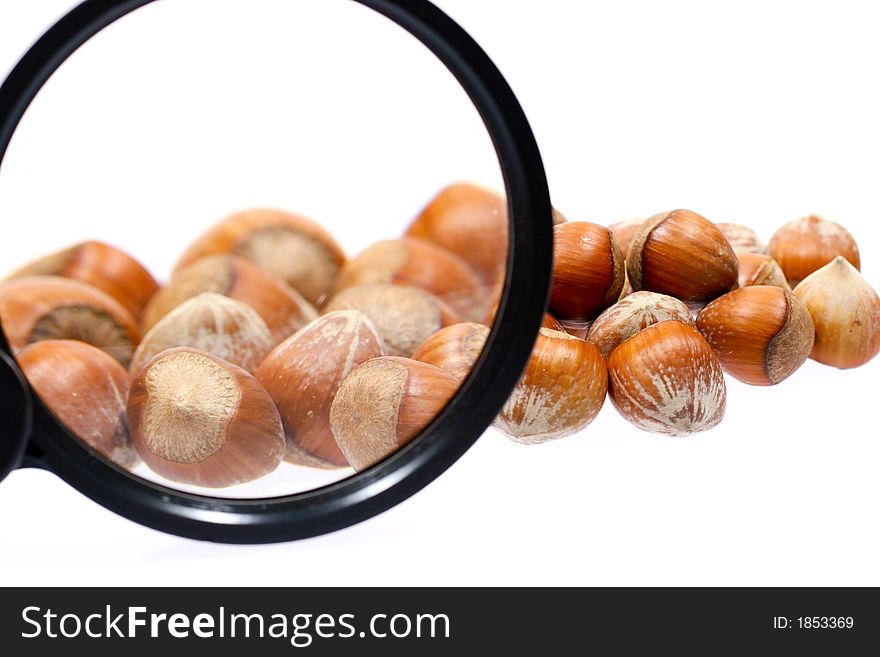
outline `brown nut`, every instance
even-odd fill
[[[484,282],[491,285],[503,277],[507,259],[508,229],[507,202],[501,195],[472,184],[461,183],[451,185],[440,192],[419,215],[406,231],[406,235],[430,241],[457,255],[470,265]]]
[[[128,373],[113,357],[101,350],[83,342],[63,340],[46,340],[26,346],[17,356],[17,361],[31,386],[47,407],[70,431],[104,457],[124,468],[131,468],[140,461],[133,447],[125,415],[125,407],[130,382]]]
[[[319,306],[328,298],[340,267],[345,260],[343,251],[329,233],[316,223],[299,215],[271,209],[254,209],[229,216],[206,233],[188,248],[175,267],[175,272],[206,256],[216,254],[231,254],[239,256],[276,275],[296,290],[312,304]]]
[[[411,356],[415,360],[439,367],[452,375],[461,383],[468,376],[482,351],[490,332],[486,326],[474,323],[457,323],[442,329],[430,336]]]
[[[858,367],[872,360],[880,351],[880,298],[855,267],[841,255],[805,279],[794,289],[794,294],[805,304],[813,320],[816,336],[811,358],[819,362],[842,369]]]
[[[59,276],[80,281],[103,291],[123,306],[138,321],[148,302],[159,288],[158,284],[148,271],[129,254],[113,246],[96,241],[87,241],[36,260],[13,272],[7,280],[36,276]]]
[[[775,286],[790,291],[791,289],[782,270],[776,261],[767,255],[758,253],[742,253],[738,255],[739,261],[739,286],[744,287],[760,285],[766,285]]]
[[[359,364],[383,354],[382,342],[375,328],[366,315],[356,310],[343,310],[329,313],[317,319],[274,349],[257,370],[256,377],[267,391],[279,409],[287,440],[286,461],[293,463],[326,469],[343,468],[348,466],[348,462],[334,439],[330,426],[330,406],[342,381]]]
[[[132,359],[130,371],[135,374],[151,359],[167,349],[185,347],[208,353],[252,373],[272,348],[272,339],[266,324],[254,310],[245,304],[215,293],[203,293],[192,298],[177,307],[156,324],[144,337]]]
[[[698,315],[696,323],[698,329],[715,352],[725,372],[747,384],[763,386],[774,385],[788,378],[807,360],[813,347],[814,337],[813,323],[805,305],[788,291],[776,286],[753,286],[735,290],[711,302]]]
[[[625,262],[632,241],[644,222],[644,219],[634,219],[618,222],[613,224],[608,227],[614,235],[618,246]]]
[[[133,380],[127,404],[128,419],[135,447],[143,460],[153,471],[171,481],[211,488],[228,487],[257,479],[274,471],[281,462],[285,449],[284,435],[278,412],[270,397],[246,371],[211,355],[187,348],[167,350],[148,363]]]
[[[673,320],[652,325],[620,344],[611,354],[608,364],[610,379],[610,396],[613,404],[620,414],[640,429],[653,433],[675,436],[683,436],[707,430],[715,426],[722,420],[726,406],[726,388],[720,364],[708,343],[693,326]]]
[[[732,248],[717,226],[698,214],[687,210],[675,211],[656,215],[645,221],[632,243],[627,261],[627,270],[630,282],[635,291],[648,290],[672,296],[692,305],[701,305],[735,288],[738,280],[738,261]]]
[[[571,435],[583,429],[593,421],[603,406],[607,391],[607,371],[604,361],[596,348],[590,344],[567,334],[542,328],[527,366],[525,373],[492,425],[514,441],[523,444],[537,444]]]
[[[409,359],[397,357],[383,357],[370,360],[356,367],[344,380],[333,401],[330,412],[330,422],[333,435],[354,470],[361,471],[384,459],[415,438],[438,414],[457,391],[459,383],[452,375],[437,367]]]
[[[565,332],[565,330],[561,323],[549,312],[544,314],[544,318],[542,324],[542,328],[545,328],[561,332]]]
[[[766,246],[754,231],[746,226],[734,223],[718,223],[717,226],[728,241],[736,254],[739,256],[750,253],[759,254],[765,254],[767,250]]]
[[[200,294],[208,292],[216,293],[247,304],[257,312],[264,321],[272,336],[272,344],[278,344],[317,317],[317,311],[302,295],[276,276],[241,258],[229,255],[213,255],[200,259],[176,273],[168,285],[158,291],[148,305],[144,314],[143,329],[146,332],[171,311],[186,301]]]
[[[768,246],[769,255],[777,261],[792,287],[839,256],[846,258],[856,269],[860,269],[860,259],[858,247],[853,237],[843,226],[815,215],[809,215],[800,219],[786,223],[772,237]]]
[[[585,339],[596,347],[606,361],[614,349],[623,342],[649,326],[663,321],[676,320],[687,324],[694,325],[690,311],[684,303],[672,297],[652,292],[642,291],[633,293],[609,308],[600,315],[592,325]]]
[[[609,229],[589,222],[570,222],[554,227],[554,260],[553,283],[549,307],[551,312],[565,325],[565,321],[583,322],[592,320],[603,310],[617,301],[624,284],[624,261],[613,234]]]
[[[129,363],[135,347],[141,338],[135,318],[120,304],[107,294],[92,286],[73,279],[51,276],[19,278],[0,284],[0,319],[5,334],[13,351],[17,351],[32,343],[44,340],[77,340],[91,344],[107,352],[125,366]]]
[[[431,335],[443,327],[461,321],[456,313],[434,296],[418,288],[379,283],[356,286],[342,290],[325,306],[324,313],[342,310],[357,310],[363,312],[371,321],[383,342],[386,355],[410,357],[415,349]]]
[[[371,246],[346,264],[341,270],[337,281],[336,292],[359,285],[374,283],[387,283],[420,288],[432,294],[451,307],[462,319],[475,321],[484,317],[488,309],[491,286],[487,286],[467,263],[458,256],[431,242],[416,237],[407,237],[401,239],[381,241]]]

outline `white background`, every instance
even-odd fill
[[[875,423],[880,358],[859,370],[842,372],[810,362],[785,383],[767,390],[729,382],[727,418],[719,428],[685,440],[652,436],[628,426],[610,406],[580,435],[538,447],[520,447],[489,431],[458,464],[425,491],[380,517],[334,535],[283,546],[231,547],[182,540],[139,527],[96,506],[46,472],[18,471],[0,485],[0,584],[330,585],[335,584],[880,585],[878,512],[880,447]],[[395,26],[344,0],[162,0],[121,22],[85,46],[46,87],[17,133],[0,175],[0,269],[82,238],[100,237],[136,252],[162,277],[185,244],[214,220],[239,207],[274,204],[320,218],[352,253],[373,240],[397,234],[433,192],[454,179],[472,179],[497,188],[500,175],[475,113],[445,71]],[[684,206],[715,220],[747,223],[767,239],[786,221],[814,211],[846,225],[860,242],[865,277],[880,286],[880,172],[879,17],[868,2],[620,2],[441,0],[437,3],[474,35],[502,69],[527,111],[543,151],[555,205],[571,219],[610,223]],[[0,70],[8,70],[31,42],[73,3],[68,0],[0,0]]]

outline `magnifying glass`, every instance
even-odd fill
[[[220,213],[210,198],[187,195],[187,211],[206,219],[198,227],[178,216],[155,219],[156,227],[175,227],[188,236],[158,244],[124,223],[126,219],[71,206],[62,226],[46,218],[46,242],[56,233],[79,237],[74,247],[58,250],[31,243],[14,246],[22,261],[3,264],[12,274],[0,287],[0,478],[18,466],[45,467],[104,507],[146,526],[190,538],[235,543],[288,541],[322,534],[362,521],[401,502],[441,474],[471,446],[498,413],[524,370],[545,312],[552,267],[552,218],[544,167],[527,119],[501,74],[475,42],[443,12],[425,0],[360,0],[332,5],[336,25],[373,21],[359,4],[396,23],[428,49],[452,75],[475,108],[495,153],[504,192],[439,179],[438,172],[387,153],[365,152],[388,125],[409,126],[410,115],[384,107],[365,63],[348,83],[362,92],[347,110],[387,125],[336,122],[338,107],[297,87],[298,110],[279,130],[302,146],[289,154],[290,172],[325,166],[347,153],[358,163],[363,180],[388,184],[387,174],[402,170],[414,189],[404,201],[382,203],[378,192],[365,201],[363,215],[321,222],[293,207],[268,207],[262,198],[244,199],[251,187],[242,182],[242,205]],[[125,28],[140,20],[169,27],[175,4],[144,0],[87,0],[59,21],[24,56],[0,88],[0,194],[14,194],[1,181],[29,169],[16,163],[28,141],[28,114],[40,109],[40,94],[57,100],[75,77],[77,57],[107,62],[106,49],[125,43]],[[256,122],[273,114],[256,111],[230,127],[228,157],[273,149]],[[325,115],[339,141],[325,152],[309,151],[315,120]],[[461,351],[463,365],[451,372],[430,362],[449,344]],[[272,25],[270,5],[254,5],[247,28]],[[223,9],[203,2],[205,37]],[[284,62],[285,68],[314,70],[320,61]],[[133,134],[160,139],[146,126],[128,122]],[[195,76],[185,101],[198,104],[200,86]],[[318,14],[314,3],[302,7],[303,21]],[[140,180],[146,193],[161,194],[152,180]],[[165,157],[190,157],[186,143]],[[274,198],[297,197],[294,182]],[[194,43],[194,54],[203,65],[211,58]],[[407,51],[400,53],[404,68],[419,57]],[[256,178],[265,162],[254,158],[249,167]],[[461,159],[471,158],[472,142],[464,141]],[[267,61],[255,56],[252,80]],[[33,131],[50,115],[37,111]],[[132,158],[150,151],[146,139]],[[431,188],[418,204],[408,198]],[[284,175],[272,170],[267,178],[280,182]],[[328,31],[328,47],[342,48]],[[353,52],[369,62],[369,49]],[[421,104],[429,120],[431,98]],[[413,83],[415,76],[391,84]]]

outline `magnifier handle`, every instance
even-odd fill
[[[31,393],[24,377],[12,358],[4,351],[0,349],[0,481],[12,470],[24,466],[41,466],[38,454],[26,455],[26,448],[30,440],[33,418]]]

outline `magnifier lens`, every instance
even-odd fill
[[[311,490],[367,469],[415,438],[453,396],[480,355],[503,287],[507,256],[507,208],[497,156],[480,117],[459,84],[437,58],[397,25],[350,1],[195,1],[148,4],[103,30],[66,61],[32,103],[8,149],[0,178],[0,213],[17,228],[0,245],[0,261],[9,277],[0,286],[0,321],[16,359],[42,401],[96,456],[139,477],[185,491],[226,498],[262,498]]]

